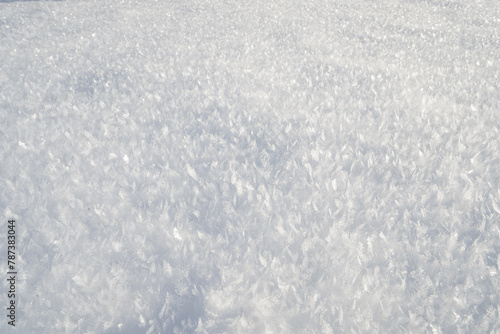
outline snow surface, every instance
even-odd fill
[[[179,0],[68,1],[0,1],[0,204],[3,220],[0,263],[6,268],[6,219],[17,218],[19,304],[16,331],[22,333],[473,333],[500,332],[500,3],[496,0]],[[0,332],[10,330],[3,316]],[[3,288],[0,305],[8,305]]]

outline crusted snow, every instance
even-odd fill
[[[334,333],[403,332],[422,333],[499,332],[500,200],[500,2],[491,0],[295,0],[69,1],[0,1],[0,207],[4,223],[11,217],[18,220],[19,301],[17,331],[24,333]],[[6,238],[1,239],[0,260],[5,263]],[[0,331],[9,330],[4,317]]]

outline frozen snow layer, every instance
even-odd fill
[[[190,0],[186,1],[21,1],[0,3],[0,202],[5,217],[18,219],[19,304],[17,330],[22,332],[143,333],[236,333],[499,332],[500,168],[499,112],[500,6],[497,1],[360,1],[290,1]]]

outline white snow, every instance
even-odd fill
[[[18,308],[16,330],[20,333],[443,333],[500,332],[500,132],[500,2],[492,0],[219,0],[118,0],[68,0],[64,1],[0,1],[0,208],[3,212],[0,263],[6,269],[6,225],[9,218],[17,219]],[[4,278],[0,306],[7,307],[7,282]],[[0,332],[12,331],[5,318],[0,323]]]

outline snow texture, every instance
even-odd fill
[[[496,0],[175,0],[69,1],[0,1],[0,206],[5,232],[8,217],[18,220],[19,309],[16,329],[21,333],[500,333],[500,3]],[[6,263],[6,235],[0,239],[0,264]],[[7,305],[5,278],[0,305]],[[0,332],[11,332],[3,316]]]

